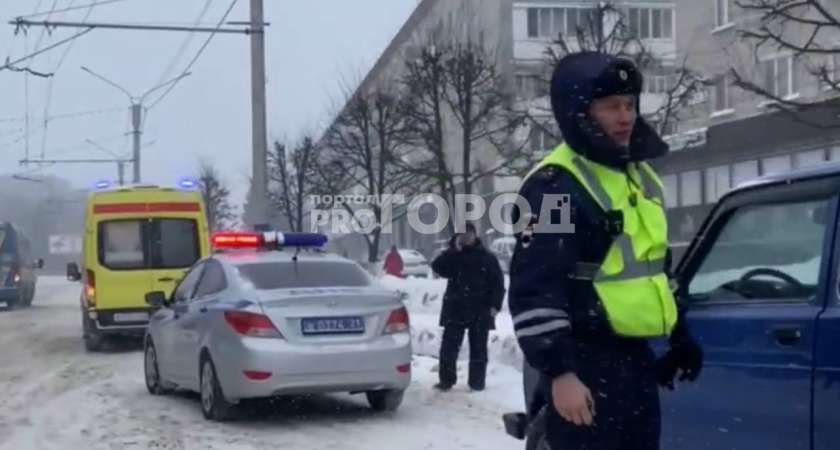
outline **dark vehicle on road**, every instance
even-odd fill
[[[34,298],[37,279],[36,269],[43,269],[44,263],[42,259],[33,259],[29,240],[19,228],[10,223],[0,223],[0,303],[4,303],[8,307],[30,306]]]
[[[677,384],[675,392],[662,391],[662,449],[667,450],[734,449],[753,450],[834,450],[840,440],[840,231],[840,164],[833,163],[764,177],[737,188],[723,197],[710,213],[674,271],[677,298],[688,307],[688,325],[706,354],[702,375],[692,384]],[[526,366],[524,380],[527,412],[504,414],[505,429],[513,437],[526,440],[526,450],[544,450],[543,410],[551,406],[536,372]],[[665,351],[665,341],[656,343],[658,351]]]

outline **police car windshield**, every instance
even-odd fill
[[[351,262],[327,261],[300,261],[296,263],[288,261],[269,262],[241,264],[237,266],[241,276],[252,283],[257,290],[264,290],[298,288],[329,287],[359,287],[370,286],[373,282],[372,277],[359,266]]]

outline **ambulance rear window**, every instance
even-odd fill
[[[195,220],[189,219],[135,219],[133,220],[117,220],[100,222],[98,226],[98,250],[100,264],[112,270],[177,269],[191,267],[200,257],[198,226]]]
[[[147,267],[146,247],[144,244],[147,239],[147,221],[136,220],[106,221],[99,225],[100,241],[101,262],[104,266],[115,270],[140,269]]]

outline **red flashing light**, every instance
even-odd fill
[[[263,243],[263,235],[256,233],[222,232],[218,233],[214,233],[211,238],[212,246],[219,248],[255,248],[261,246]]]

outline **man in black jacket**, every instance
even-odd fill
[[[519,193],[531,207],[527,227],[519,234],[511,265],[509,305],[518,340],[529,365],[541,373],[544,395],[550,402],[545,415],[546,438],[551,450],[659,450],[660,408],[657,384],[670,387],[678,370],[683,372],[681,379],[695,380],[702,368],[702,349],[692,340],[668,286],[667,230],[661,182],[646,161],[667,154],[668,147],[638,113],[643,78],[632,62],[601,53],[583,52],[566,56],[556,67],[551,84],[551,104],[565,141],[525,179]],[[671,350],[657,363],[647,338],[669,335]],[[540,231],[542,224],[573,224],[574,232]],[[550,197],[565,199],[566,212],[554,206],[543,210]],[[513,220],[516,224],[523,214],[514,206]]]
[[[505,290],[504,285],[504,277],[496,257],[486,249],[477,235],[474,224],[467,224],[465,233],[451,237],[449,249],[435,259],[432,264],[432,269],[440,276],[448,279],[441,312],[440,324],[444,329],[440,351],[440,381],[435,387],[442,391],[449,391],[457,382],[457,360],[465,333],[468,332],[470,361],[468,383],[472,390],[481,392],[485,387],[486,369],[488,360],[487,349],[489,331],[495,328],[495,317],[501,309]]]

